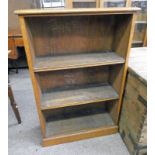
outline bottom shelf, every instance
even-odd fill
[[[52,117],[52,121],[47,121],[46,128],[46,138],[43,139],[43,146],[54,145],[62,143],[70,142],[88,138],[90,138],[104,135],[116,133],[118,131],[118,127],[115,125],[110,116],[108,112],[101,111],[103,112],[101,113],[97,113],[96,110],[89,110],[83,109],[87,111],[84,112],[86,113],[78,111],[77,113],[73,112],[75,114],[66,114],[62,113],[63,117],[59,115],[59,118],[56,118]]]
[[[100,128],[93,129],[82,131],[72,134],[64,135],[53,137],[47,138],[43,138],[43,140],[42,144],[44,147],[49,146],[65,143],[70,142],[86,139],[96,137],[107,135],[110,135],[118,132],[118,126],[115,125],[115,126],[102,127]]]

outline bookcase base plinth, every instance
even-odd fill
[[[110,127],[103,127],[91,130],[86,131],[82,131],[77,133],[66,135],[59,136],[48,138],[43,138],[42,145],[43,147],[55,145],[69,142],[77,141],[90,138],[102,136],[106,135],[110,135],[118,132],[118,126],[112,126]]]

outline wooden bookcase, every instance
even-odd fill
[[[128,58],[133,35],[135,15],[139,9],[135,8],[120,8],[118,9],[69,9],[41,10],[37,9],[31,10],[19,10],[14,12],[19,15],[20,23],[26,51],[29,68],[35,95],[37,111],[39,116],[43,140],[43,146],[45,146],[74,141],[87,138],[116,133],[118,130],[118,123],[122,97],[126,75]]]

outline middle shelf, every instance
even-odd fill
[[[43,92],[41,103],[41,109],[44,110],[59,108],[64,107],[70,106],[79,105],[90,103],[100,102],[105,101],[118,99],[119,96],[118,95],[116,91],[110,85],[106,84],[102,85],[90,86],[86,86],[81,88],[77,88],[66,90],[56,91],[52,91],[44,93]]]
[[[79,54],[61,55],[61,56],[37,57],[35,58],[34,67],[34,71],[37,72],[41,72],[59,70],[69,69],[78,68],[82,68],[95,66],[110,65],[118,64],[122,64],[126,61],[124,59],[114,52],[97,52],[93,53],[87,53]]]

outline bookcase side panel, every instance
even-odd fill
[[[31,50],[31,44],[29,38],[27,27],[25,20],[26,19],[22,16],[19,17],[21,28],[22,34],[23,36],[24,44],[26,52],[27,59],[28,63],[30,76],[32,81],[33,88],[36,102],[36,105],[39,117],[41,127],[41,131],[44,138],[45,135],[45,119],[40,109],[40,94],[39,87],[37,83],[36,78],[33,71],[33,66]]]
[[[117,27],[117,31],[116,31],[114,40],[113,44],[113,48],[116,52],[118,54],[124,58],[125,60],[125,64],[118,66],[114,67],[111,71],[110,73],[110,77],[109,81],[113,87],[117,92],[119,95],[119,100],[116,105],[118,106],[112,106],[110,111],[113,118],[116,118],[117,123],[119,119],[119,117],[122,101],[122,97],[123,95],[125,82],[126,78],[128,63],[128,59],[131,46],[131,44],[133,36],[134,28],[135,16],[136,16],[135,14],[131,14],[129,17],[129,18],[123,20],[126,20],[126,22],[120,22],[124,19],[117,20],[121,23],[120,24],[118,23]]]

